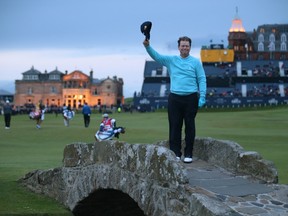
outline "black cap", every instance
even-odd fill
[[[152,22],[148,21],[147,21],[143,23],[142,23],[140,27],[141,31],[145,36],[146,41],[147,40],[150,40],[150,31],[152,27]]]

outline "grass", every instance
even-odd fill
[[[85,142],[90,143],[94,142],[94,135],[102,117],[98,114],[93,114],[91,120],[90,128],[84,128],[83,118],[81,114],[77,114],[71,122],[70,128],[64,127],[63,120],[60,114],[57,118],[54,114],[46,114],[42,127],[39,131],[35,127],[35,122],[29,119],[27,115],[12,116],[11,130],[0,129],[0,215],[9,215],[13,214],[18,215],[71,215],[69,211],[60,204],[49,198],[32,193],[18,184],[17,180],[30,171],[37,169],[47,169],[62,166],[62,158],[65,145],[76,142]],[[228,112],[210,112],[202,111],[198,113],[196,118],[197,130],[196,132],[198,137],[210,137],[227,140],[232,140],[238,143],[246,150],[257,151],[266,159],[274,162],[278,170],[280,183],[283,184],[288,184],[288,166],[287,162],[288,142],[288,135],[287,131],[288,125],[288,107],[263,110]],[[166,112],[158,112],[154,113],[123,113],[110,115],[117,119],[117,125],[126,127],[126,134],[120,136],[120,139],[129,143],[153,143],[160,140],[168,140],[168,121]]]

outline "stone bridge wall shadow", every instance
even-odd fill
[[[44,171],[40,170],[32,171],[26,175],[19,181],[34,192],[44,194],[57,200],[71,210],[75,208],[80,201],[88,197],[92,193],[100,189],[114,189],[129,195],[138,205],[143,211],[145,215],[158,216],[165,215],[169,216],[186,215],[221,215],[220,208],[222,212],[228,212],[227,207],[219,208],[216,212],[214,207],[223,205],[218,201],[206,196],[200,188],[193,188],[189,187],[186,172],[183,164],[176,161],[174,153],[167,148],[167,141],[162,141],[155,144],[129,144],[124,142],[114,141],[108,141],[94,144],[78,143],[67,145],[64,150],[63,167],[56,168]],[[272,162],[263,160],[259,154],[255,152],[245,152],[241,146],[236,143],[229,141],[217,140],[210,138],[196,138],[195,145],[195,156],[201,159],[225,168],[232,171],[247,174],[268,183],[277,183],[277,172]],[[261,167],[261,173],[258,171]]]

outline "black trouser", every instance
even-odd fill
[[[88,114],[84,114],[84,123],[85,127],[88,127],[90,123],[90,115]]]
[[[5,126],[6,127],[10,127],[11,118],[11,114],[4,114]]]
[[[195,119],[198,109],[198,97],[197,93],[193,93],[189,95],[183,96],[178,95],[170,93],[168,100],[168,108],[169,130],[169,139],[170,149],[177,155],[175,156],[181,157],[182,153],[181,151],[182,131],[183,119],[185,124],[185,141],[186,145],[184,149],[184,157],[193,157],[193,148],[195,136]]]

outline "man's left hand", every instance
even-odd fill
[[[206,101],[205,97],[201,97],[199,98],[198,107],[201,108],[205,105]]]

